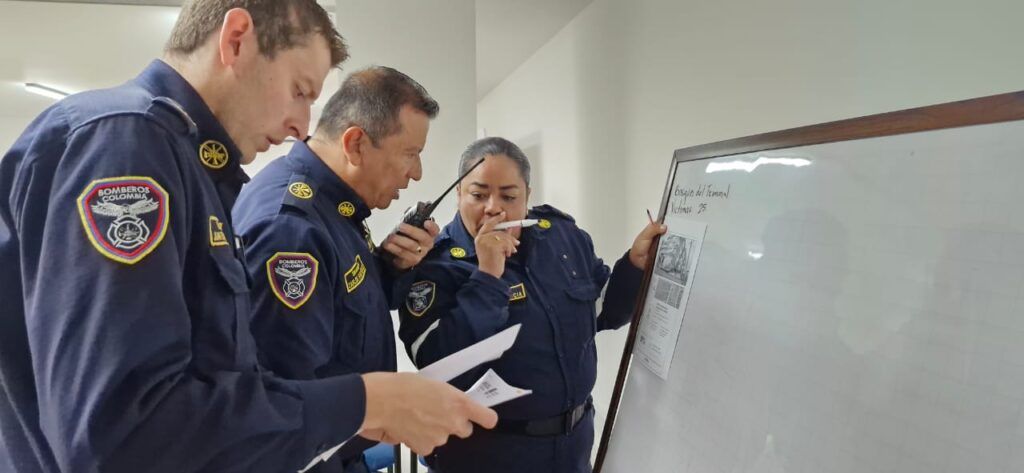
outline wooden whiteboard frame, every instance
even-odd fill
[[[664,221],[678,164],[684,162],[764,151],[945,129],[1013,121],[1024,120],[1024,90],[986,97],[875,115],[768,133],[675,150],[659,211],[659,223]],[[634,309],[598,449],[594,472],[600,473],[605,459],[631,361],[637,332],[644,309],[655,258],[650,257]],[[658,248],[658,241],[654,240],[654,248]]]

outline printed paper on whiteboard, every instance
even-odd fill
[[[660,239],[653,273],[646,297],[646,303],[634,347],[634,354],[642,364],[663,379],[667,379],[695,273],[707,227],[705,223],[679,219],[667,219],[668,231]]]

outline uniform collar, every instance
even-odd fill
[[[339,214],[352,220],[357,223],[361,223],[371,214],[371,210],[352,188],[322,161],[308,146],[305,142],[296,142],[289,153],[287,159],[291,159],[303,169],[308,179],[312,181],[321,199],[326,199],[331,206],[336,207]]]
[[[437,242],[450,241],[449,251],[454,248],[460,248],[465,251],[463,258],[475,257],[475,240],[466,228],[457,210],[453,220],[442,229]],[[519,238],[521,242],[519,249],[520,253],[529,254],[531,248],[547,238],[547,230],[535,226],[523,230]],[[532,209],[528,213],[527,218],[538,219],[542,217]]]
[[[229,180],[233,181],[248,182],[248,177],[240,167],[241,153],[222,125],[196,90],[175,70],[163,61],[158,59],[151,62],[143,72],[135,79],[136,83],[155,96],[170,98],[180,105],[195,124],[198,131],[198,139],[197,158],[215,181]]]
[[[469,233],[464,224],[457,210],[454,217],[448,225],[446,225],[439,236],[439,240],[450,240],[449,251],[456,248],[461,248],[465,253],[465,258],[475,257],[475,240]]]
[[[475,238],[469,233],[460,215],[456,210],[455,216],[451,222],[445,226],[438,237],[438,241],[451,241],[449,248],[461,248],[465,253],[465,257],[475,257]],[[521,245],[519,249],[521,252],[531,247],[534,240],[543,240],[544,236],[534,231],[535,227],[532,227],[523,231],[520,236]]]

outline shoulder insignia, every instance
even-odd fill
[[[545,219],[539,219],[538,224],[539,228],[543,229],[547,229],[551,228],[551,223],[549,220]]]
[[[316,189],[313,184],[310,184],[306,176],[301,173],[293,173],[284,189],[281,204],[285,205],[309,214],[314,212],[314,197],[316,193]]]
[[[531,208],[531,213],[544,217],[547,217],[557,219],[563,219],[575,223],[575,219],[568,214],[548,204],[538,206]],[[545,228],[542,223],[540,228]],[[550,221],[548,228],[550,227]]]
[[[228,246],[229,244],[224,228],[224,223],[216,216],[211,215],[209,218],[209,239],[211,247],[215,247]]]
[[[165,123],[173,129],[177,129],[185,133],[193,134],[197,132],[198,128],[195,122],[178,102],[168,97],[158,96],[152,99],[150,110],[152,115],[164,121],[174,121],[174,123]]]
[[[465,249],[464,249],[460,247],[452,247],[449,251],[452,257],[460,259],[466,257],[467,254]]]
[[[266,262],[267,275],[271,289],[276,297],[286,306],[293,310],[298,309],[308,301],[315,290],[318,273],[319,263],[313,256],[307,253],[277,252]]]
[[[419,281],[412,285],[409,293],[407,297],[406,306],[410,313],[416,317],[420,317],[425,314],[427,310],[431,307],[435,300],[436,284],[431,281]]]
[[[352,293],[362,283],[365,278],[367,270],[365,265],[362,261],[360,255],[356,255],[355,260],[352,266],[344,275],[344,279],[347,292]]]
[[[304,182],[292,182],[288,188],[288,192],[292,195],[298,198],[307,200],[312,198],[314,193],[312,188]]]
[[[521,283],[510,287],[510,302],[513,302],[526,299],[527,295],[524,283]]]
[[[78,198],[77,206],[86,235],[96,250],[106,257],[117,262],[131,265],[140,261],[161,243],[166,233],[169,219],[169,195],[153,178],[141,176],[123,176],[94,180],[86,187]]]
[[[213,140],[207,140],[200,145],[199,150],[200,159],[203,165],[211,169],[219,170],[225,167],[229,160],[229,154],[227,148],[220,142]]]
[[[337,208],[340,215],[347,217],[352,217],[355,213],[355,207],[352,203],[348,201],[344,201],[339,204]]]

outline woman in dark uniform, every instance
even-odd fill
[[[460,174],[482,159],[486,160],[457,186],[459,212],[440,234],[433,250],[416,269],[406,275],[400,335],[414,364],[423,367],[513,325],[522,323],[517,342],[502,358],[453,380],[452,384],[465,391],[490,367],[510,385],[534,391],[530,394],[495,407],[501,420],[492,432],[477,432],[467,440],[454,439],[426,460],[433,470],[442,473],[481,472],[590,472],[589,461],[594,438],[593,413],[590,394],[595,381],[597,364],[594,337],[598,330],[617,329],[629,321],[654,236],[664,232],[664,226],[651,223],[637,236],[631,249],[611,269],[596,255],[591,238],[570,216],[548,205],[528,208],[530,163],[519,147],[505,139],[493,137],[473,142],[460,159]],[[531,227],[494,230],[499,223],[533,218],[539,222]],[[604,286],[608,285],[600,315],[596,315],[595,306]]]

